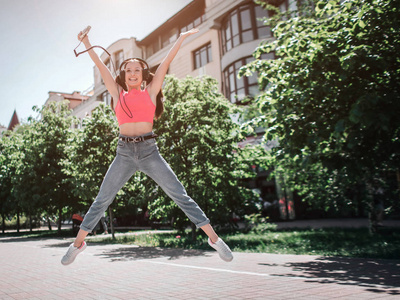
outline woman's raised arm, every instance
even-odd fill
[[[104,63],[99,57],[93,49],[92,49],[88,51],[88,52],[91,58],[99,70],[102,78],[108,91],[114,99],[118,99],[119,97],[119,93],[118,88],[113,76],[112,76],[111,72]],[[92,47],[87,34],[81,39],[82,32],[81,31],[78,35],[78,40],[83,41],[81,42],[85,45],[86,49],[88,49]]]
[[[175,57],[181,46],[185,38],[200,31],[197,29],[192,29],[192,30],[182,33],[181,34],[160,65],[157,69],[153,78],[147,89],[151,97],[156,96],[160,90],[162,86],[165,76],[168,70],[170,64]]]

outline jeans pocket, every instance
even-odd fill
[[[143,141],[144,144],[149,145],[154,145],[155,143],[155,139],[153,138],[151,139],[150,139]]]
[[[117,146],[119,148],[124,148],[126,146],[126,142],[119,140]]]

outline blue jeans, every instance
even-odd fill
[[[109,168],[101,185],[98,195],[85,216],[80,227],[83,231],[92,232],[108,207],[112,202],[119,191],[136,171],[142,171],[156,182],[164,191],[184,212],[191,221],[199,228],[210,223],[205,214],[193,199],[188,196],[184,188],[168,164],[160,154],[154,138],[137,143],[118,140],[117,155]],[[142,136],[152,135],[154,133],[150,132]]]

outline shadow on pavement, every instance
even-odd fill
[[[178,259],[183,257],[204,256],[208,256],[208,253],[206,251],[190,249],[173,249],[169,248],[149,247],[142,247],[138,246],[136,247],[130,247],[107,250],[100,254],[94,255],[104,258],[109,259],[113,262],[118,261],[137,260],[142,259],[151,259],[164,257],[168,257],[169,260],[173,260]]]
[[[203,250],[172,248],[150,247],[133,246],[127,247],[117,245],[97,243],[93,244],[89,243],[89,247],[92,246],[97,248],[99,253],[94,255],[103,258],[110,259],[112,262],[117,261],[121,261],[145,259],[150,259],[166,257],[170,260],[178,259],[183,257],[206,256],[210,256],[210,254]],[[63,248],[67,249],[73,240],[72,238],[66,240],[62,240],[58,238],[37,238],[15,237],[11,237],[9,238],[4,238],[0,239],[0,243],[19,242],[41,242],[41,247],[46,248]],[[112,249],[106,249],[111,245]],[[105,250],[100,248],[105,247]]]
[[[318,281],[322,283],[334,283],[338,284],[364,286],[369,291],[383,294],[396,295],[400,295],[400,290],[397,289],[400,287],[400,261],[396,260],[365,259],[336,257],[322,257],[310,262],[288,263],[284,265],[293,269],[296,272],[292,274],[277,274],[274,276],[291,276],[302,277],[310,279],[319,279]]]

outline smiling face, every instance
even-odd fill
[[[133,62],[128,62],[125,66],[124,71],[125,69],[125,81],[128,88],[128,90],[135,89],[140,89],[141,84],[143,79],[142,76],[142,72],[143,68],[140,62],[136,61],[131,61]]]

